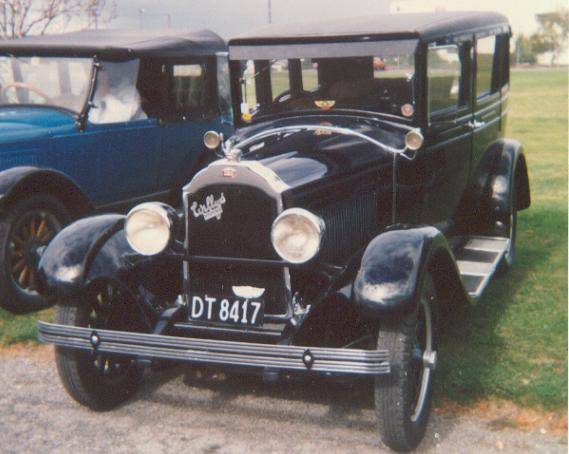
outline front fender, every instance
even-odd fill
[[[133,252],[127,242],[122,229],[124,222],[125,216],[113,214],[107,214],[82,219],[64,228],[50,243],[42,255],[38,268],[41,284],[41,293],[54,294],[59,297],[66,297],[78,293],[84,286],[87,280],[100,276],[115,276],[119,270],[127,265],[124,259],[126,253]]]
[[[420,227],[401,227],[381,233],[369,244],[362,258],[361,265],[353,284],[353,296],[358,311],[366,318],[377,319],[386,314],[411,312],[416,309],[418,294],[424,277],[427,271],[432,271],[436,287],[452,288],[460,294],[465,295],[453,255],[443,234],[435,228],[430,226]]]
[[[0,171],[0,210],[4,209],[12,202],[35,192],[50,193],[58,198],[70,209],[77,215],[83,215],[93,208],[90,202],[77,183],[73,181],[70,177],[59,171],[53,169],[30,166],[19,166]]]

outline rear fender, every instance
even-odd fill
[[[401,313],[406,314],[417,309],[419,289],[427,272],[431,271],[438,295],[444,298],[443,305],[468,302],[468,297],[463,287],[453,255],[443,234],[432,226],[416,227],[407,227],[403,226],[381,233],[369,244],[362,258],[361,265],[353,283],[353,299],[357,309],[363,317],[376,320],[387,314]]]
[[[516,191],[516,197],[517,203],[516,210],[522,210],[528,208],[531,202],[530,195],[529,181],[526,161],[521,144],[513,140],[504,139],[500,141],[500,145],[499,156],[494,171],[489,180],[489,198],[490,212],[495,220],[505,221],[508,219],[511,209],[512,194]]]

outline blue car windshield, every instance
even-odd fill
[[[0,56],[0,106],[28,105],[36,105],[56,107],[79,113],[83,110],[89,93],[91,69],[94,61],[89,58],[31,57]]]

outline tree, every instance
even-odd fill
[[[535,50],[532,44],[533,35],[530,37],[528,37],[522,33],[516,37],[515,46],[515,53],[511,60],[517,64],[521,64],[526,63],[531,65],[535,64],[537,60]]]
[[[75,25],[81,28],[97,28],[101,21],[106,22],[116,17],[114,0],[107,2],[107,0],[0,0],[0,39],[10,39],[35,34],[44,34],[49,31],[62,31],[73,21]]]
[[[569,9],[562,8],[557,11],[535,15],[539,25],[539,31],[532,37],[532,47],[536,53],[552,52],[551,64],[553,65],[555,61],[567,44],[569,33]]]

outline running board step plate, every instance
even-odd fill
[[[462,247],[455,252],[458,267],[463,283],[469,294],[473,299],[478,300],[481,296],[486,288],[508,250],[510,241],[508,238],[496,237],[472,236],[463,243]]]

